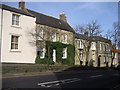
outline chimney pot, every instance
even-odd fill
[[[21,0],[19,3],[19,7],[20,9],[24,9],[25,8],[25,4],[24,0]]]
[[[64,12],[63,10],[62,14],[61,12],[59,16],[60,20],[61,20],[65,22],[67,22],[65,13]]]

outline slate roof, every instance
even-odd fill
[[[84,35],[84,34],[75,33],[75,38],[80,39],[89,40],[89,37]]]
[[[111,43],[111,40],[109,40],[103,37],[99,36],[93,36],[89,37],[91,38],[95,41],[99,41],[107,43]]]
[[[13,12],[18,13],[29,16],[34,17],[36,17],[25,10],[18,9],[13,7],[2,4],[0,4],[0,8],[5,9],[3,10],[7,10]]]
[[[107,43],[111,43],[111,40],[109,40],[103,37],[99,36],[85,36],[84,34],[80,34],[76,33],[75,36],[75,38],[80,39],[86,40],[90,40],[95,41],[93,42],[99,41]]]
[[[68,23],[56,18],[43,14],[29,9],[27,9],[27,11],[36,17],[36,23],[39,24],[48,26],[61,29],[64,30],[72,32],[75,32],[73,29]]]

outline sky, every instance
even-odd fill
[[[107,31],[108,30],[112,30],[112,26],[113,22],[119,21],[118,20],[118,2],[35,2],[31,1],[33,2],[26,2],[25,4],[25,8],[28,8],[44,14],[54,17],[59,18],[59,14],[63,11],[65,12],[67,19],[68,23],[74,28],[77,25],[81,25],[86,24],[92,21],[93,20],[97,20],[98,24],[102,25],[101,26],[101,30],[103,30],[102,34],[104,37]],[[7,5],[12,6],[18,8],[18,2],[1,2]]]

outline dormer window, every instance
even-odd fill
[[[19,26],[19,19],[20,15],[14,14],[12,14],[12,25],[16,25]]]

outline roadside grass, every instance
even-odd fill
[[[23,73],[38,72],[45,72],[54,71],[52,72],[58,71],[62,71],[71,67],[73,66],[65,65],[51,65],[47,66],[49,65],[39,64],[2,64],[2,74],[10,74],[19,73]]]
[[[20,73],[24,73],[39,72],[47,72],[51,71],[49,72],[62,71],[89,71],[104,70],[112,70],[110,68],[102,67],[87,67],[77,66],[63,65],[51,65],[47,66],[49,65],[39,64],[2,64],[2,74],[11,74]]]

